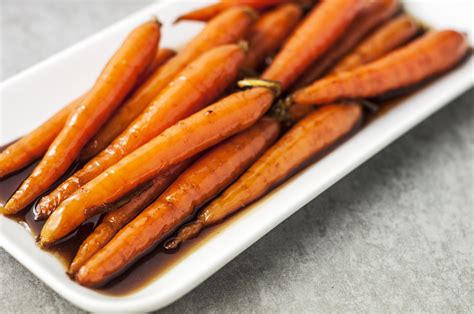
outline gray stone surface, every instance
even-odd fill
[[[473,277],[474,133],[473,88],[461,97],[407,134],[328,190],[266,236],[189,294],[162,311],[166,313],[201,312],[419,312],[472,312],[474,304]],[[0,20],[1,80],[6,78],[89,35],[144,5],[150,1],[88,1],[0,0]],[[80,312],[37,279],[0,248],[0,312],[71,313]]]

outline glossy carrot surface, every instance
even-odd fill
[[[1,212],[5,214],[13,214],[24,208],[43,193],[58,179],[64,174],[78,156],[81,149],[106,120],[134,86],[139,76],[151,62],[155,54],[160,37],[160,24],[155,20],[143,24],[132,31],[119,49],[110,60],[98,78],[93,87],[70,115],[64,127],[55,139],[39,164],[5,205]]]
[[[96,155],[110,144],[120,133],[124,131],[129,124],[144,110],[148,103],[143,101],[141,102],[126,102],[126,104],[118,109],[99,131],[88,143],[81,151],[80,158],[83,161],[87,161]],[[159,68],[176,54],[174,50],[166,48],[162,48],[156,53],[155,58],[147,70],[139,79],[137,88],[139,88],[141,84],[145,83]]]
[[[252,88],[226,97],[176,124],[108,169],[61,203],[57,210],[53,212],[43,227],[40,237],[40,246],[50,245],[68,234],[88,218],[97,214],[104,205],[116,201],[130,191],[154,177],[167,168],[191,157],[252,125],[269,109],[275,97],[273,91],[267,88]]]
[[[126,129],[134,120],[154,99],[187,65],[193,61],[203,53],[213,48],[218,46],[237,42],[247,36],[248,32],[256,18],[255,12],[246,7],[237,7],[226,11],[218,15],[208,23],[200,33],[194,38],[174,57],[163,66],[151,73],[144,83],[128,98],[124,105],[119,108],[112,118],[104,127],[104,131],[100,132],[101,141],[94,145],[94,140],[90,143],[91,147],[87,147],[86,157],[90,157],[97,154],[99,147],[105,148],[117,136]]]
[[[466,38],[463,34],[450,30],[443,31],[433,31],[405,46],[392,52],[378,60],[350,71],[338,73],[317,81],[311,85],[292,94],[291,98],[294,103],[302,105],[319,105],[345,99],[356,99],[381,96],[389,92],[412,86],[450,69],[459,63],[465,56],[469,48]]]
[[[287,89],[306,69],[309,65],[326,52],[329,48],[344,32],[355,17],[363,7],[364,0],[325,0],[313,8],[293,33],[275,58],[270,66],[266,69],[262,75],[263,79],[280,81],[283,90]]]
[[[43,197],[37,206],[37,219],[43,219],[50,215],[59,204],[85,184],[119,161],[125,156],[144,144],[157,135],[180,120],[185,118],[209,104],[214,100],[236,79],[245,56],[243,48],[235,44],[231,44],[217,47],[205,53],[179,73],[177,78],[171,82],[130,126],[102,152],[90,161],[80,170],[66,180],[47,196]]]
[[[327,73],[337,62],[354,48],[361,40],[378,26],[395,14],[400,8],[400,4],[398,0],[379,0],[375,1],[365,1],[363,7],[360,12],[351,23],[347,31],[322,57],[318,59],[311,65],[294,85],[294,89],[296,89],[307,86]]]
[[[109,242],[113,237],[123,226],[129,222],[142,210],[158,197],[176,178],[189,164],[189,162],[183,162],[161,173],[142,188],[131,196],[128,202],[120,207],[107,213],[101,218],[100,222],[94,230],[84,241],[79,248],[69,268],[68,274],[74,275],[85,262]]]
[[[177,18],[176,22],[184,20],[201,21],[208,21],[217,15],[226,10],[235,6],[248,6],[258,10],[265,9],[288,1],[290,0],[221,0],[220,2],[192,11],[181,16]]]
[[[403,14],[384,24],[371,35],[354,48],[352,52],[341,60],[330,73],[336,73],[351,70],[361,65],[366,64],[379,58],[390,52],[396,48],[404,44],[414,37],[420,30],[419,26],[412,18],[407,15]]]
[[[302,14],[302,9],[296,4],[288,3],[290,4],[283,4],[271,11],[262,15],[256,23],[251,32],[249,40],[249,49],[243,67],[247,69],[258,69],[267,57],[274,53],[277,49],[281,47],[286,39],[290,34],[301,18]]]
[[[276,120],[269,118],[263,118],[252,127],[219,144],[201,157],[192,165],[151,205],[129,224],[123,228],[111,242],[89,260],[78,272],[76,279],[81,285],[94,286],[104,283],[154,246],[170,232],[175,229],[198,208],[218,193],[233,181],[272,144],[279,134],[279,124]]]
[[[0,178],[7,177],[7,176],[16,172],[27,166],[44,155],[53,141],[63,128],[71,112],[80,104],[84,97],[79,97],[58,112],[38,127],[9,146],[0,153]]]
[[[118,110],[109,122],[103,127],[107,129],[98,134],[105,140],[97,144],[97,148],[92,147],[87,149],[93,149],[88,154],[86,151],[87,157],[98,154],[99,144],[103,149],[109,144],[131,124],[134,120],[177,75],[190,63],[202,54],[213,48],[218,46],[237,42],[247,36],[248,32],[256,19],[256,13],[251,9],[247,7],[237,7],[225,11],[218,15],[209,22],[200,33],[178,52],[178,54],[161,67],[152,73],[146,80],[127,100]],[[94,141],[90,145],[95,146]]]
[[[362,119],[362,111],[361,106],[357,104],[346,104],[342,105],[328,105],[312,113],[296,124],[237,180],[218,197],[198,213],[197,219],[181,228],[176,236],[165,243],[165,248],[170,249],[176,248],[180,243],[198,235],[201,230],[222,220],[238,210],[243,208],[260,198],[273,188],[286,180],[293,174],[304,166],[316,156],[324,152],[350,133]]]

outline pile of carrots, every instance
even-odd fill
[[[0,153],[0,178],[6,178],[40,158],[39,164],[0,210],[5,215],[17,214],[38,199],[34,212],[37,220],[46,220],[38,241],[39,247],[50,247],[65,238],[91,217],[102,215],[95,229],[81,245],[68,271],[71,277],[82,285],[92,287],[104,285],[161,242],[166,249],[174,249],[182,242],[198,235],[201,230],[219,222],[257,200],[352,134],[361,126],[365,115],[363,103],[389,95],[397,95],[451,70],[465,58],[469,49],[465,35],[453,30],[426,30],[405,13],[397,0],[326,0],[321,2],[272,0],[222,0],[216,4],[181,16],[177,21],[194,20],[206,22],[203,30],[178,52],[159,47],[161,24],[156,20],[146,22],[133,29],[109,61],[91,88],[44,123]],[[83,166],[50,190],[76,161]],[[254,77],[242,78],[243,73],[253,73]]]

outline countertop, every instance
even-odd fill
[[[204,312],[368,312],[470,312],[474,307],[473,235],[474,209],[474,89],[467,92],[374,157],[303,208],[186,296],[165,309],[163,313]],[[0,0],[0,79],[5,79],[88,36],[149,3],[145,0],[91,1]],[[50,289],[0,248],[0,312],[70,313],[81,312]]]

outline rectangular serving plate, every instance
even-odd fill
[[[472,86],[474,79],[473,69],[474,63],[472,58],[452,72],[403,100],[400,104],[375,120],[338,148],[254,205],[246,209],[246,215],[240,215],[218,233],[139,291],[123,297],[108,296],[80,286],[68,278],[60,261],[52,255],[42,251],[36,246],[33,238],[22,226],[4,217],[0,217],[0,244],[18,261],[63,297],[79,307],[89,311],[149,311],[161,308],[177,300],[206,279],[280,223],[340,179],[420,122]],[[156,14],[164,24],[162,46],[179,48],[203,27],[197,23],[184,23],[172,25],[173,18],[186,11],[203,5],[207,2],[163,1],[152,5],[113,25],[88,39],[1,83],[0,90],[0,143],[6,143],[26,133],[69,101],[81,94],[92,84],[99,71],[130,30],[138,24]],[[469,1],[417,1],[405,3],[409,13],[438,28],[452,27],[468,32],[472,42],[471,13],[474,5]]]

